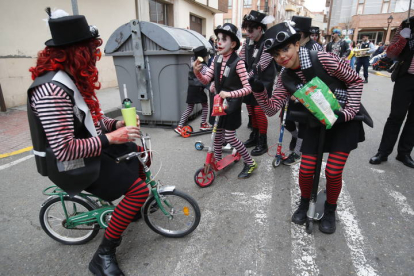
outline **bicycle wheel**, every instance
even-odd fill
[[[204,172],[204,168],[199,168],[201,169],[197,170],[194,176],[194,180],[197,185],[202,188],[203,188],[207,187],[211,185],[215,179],[215,174],[214,172],[210,167],[207,173]]]
[[[93,239],[97,235],[100,228],[97,223],[84,224],[71,229],[67,228],[65,224],[66,218],[60,197],[55,197],[45,203],[41,208],[39,216],[42,229],[53,239],[63,244],[70,245],[78,245],[83,244]],[[64,197],[64,203],[69,216],[73,216],[81,214],[81,213],[90,211],[96,208],[93,204],[81,199],[77,198]]]
[[[195,230],[200,222],[201,214],[198,204],[191,196],[177,190],[160,192],[160,198],[166,211],[172,216],[170,217],[165,215],[160,209],[154,197],[152,197],[144,204],[143,211],[144,219],[147,225],[155,232],[166,237],[178,238],[186,236]]]

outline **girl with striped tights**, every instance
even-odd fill
[[[264,34],[270,38],[267,45],[267,50],[279,65],[283,67],[271,97],[268,97],[263,85],[259,80],[255,79],[250,81],[255,98],[268,116],[275,115],[296,90],[302,87],[307,81],[305,74],[312,72],[323,80],[328,78],[336,83],[343,84],[346,89],[338,88],[333,91],[339,103],[343,106],[343,110],[337,112],[338,118],[332,128],[326,131],[325,141],[323,150],[329,154],[325,171],[326,177],[327,199],[325,203],[325,210],[324,215],[320,222],[319,227],[321,232],[330,234],[336,231],[335,213],[338,198],[341,191],[343,170],[351,150],[357,148],[359,142],[365,141],[364,130],[361,121],[353,121],[354,116],[359,112],[363,85],[362,80],[350,66],[342,59],[331,53],[319,52],[311,52],[305,48],[300,47],[298,35],[289,21],[275,25]],[[301,198],[299,206],[292,216],[292,222],[303,225],[306,221],[316,164],[319,135],[319,128],[306,125],[303,135],[302,154],[299,176],[299,184],[301,192]],[[320,65],[310,58],[316,57]]]
[[[96,63],[100,58],[99,48],[102,44],[95,26],[94,33],[87,23],[85,17],[80,15],[70,16],[62,10],[59,18],[49,11],[49,25],[52,31],[52,39],[46,42],[47,47],[39,52],[36,66],[29,68],[35,84],[42,83],[38,85],[32,85],[28,92],[29,103],[33,113],[41,123],[43,135],[47,138],[47,146],[51,148],[57,161],[63,163],[82,162],[88,158],[99,157],[100,163],[99,175],[90,183],[72,183],[78,192],[85,190],[107,201],[112,201],[124,196],[115,209],[104,235],[103,240],[93,257],[89,265],[89,270],[96,275],[109,275],[114,276],[124,275],[118,265],[115,254],[116,248],[121,242],[121,236],[128,226],[138,215],[149,194],[142,166],[137,159],[116,164],[112,156],[117,157],[132,151],[139,152],[144,149],[131,142],[140,137],[139,117],[137,125],[126,127],[124,122],[105,117],[101,111],[95,91],[100,88]],[[62,85],[56,79],[56,75],[64,75],[72,86]],[[74,95],[80,95],[81,100],[75,99]],[[91,117],[90,124],[86,122],[89,115]],[[86,106],[88,112],[83,111],[82,106]],[[59,180],[54,183],[59,186]],[[75,34],[70,37],[69,33]]]
[[[230,23],[226,23],[214,30],[218,40],[218,53],[211,65],[204,73],[201,72],[202,66],[197,59],[194,65],[194,72],[197,77],[202,83],[207,84],[214,80],[214,87],[211,91],[216,91],[222,99],[229,98],[239,98],[251,93],[251,88],[248,82],[248,76],[244,62],[240,59],[235,51],[240,47],[240,32],[237,27]],[[222,160],[222,146],[224,141],[228,143],[239,152],[243,159],[245,164],[243,169],[237,177],[241,179],[248,178],[257,167],[257,163],[252,159],[245,146],[236,136],[236,129],[240,127],[241,123],[241,100],[237,105],[228,109],[235,109],[232,113],[220,117],[220,119],[214,143],[214,154],[217,161]]]

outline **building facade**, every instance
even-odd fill
[[[149,21],[179,28],[192,29],[207,37],[213,34],[215,24],[214,19],[214,14],[227,12],[228,0],[119,0],[115,1],[101,0],[76,1],[72,0],[21,0],[19,1],[0,1],[0,63],[0,83],[4,100],[7,108],[18,106],[26,103],[26,92],[31,82],[29,68],[35,65],[37,52],[45,47],[44,42],[50,38],[50,32],[46,22],[47,15],[44,9],[48,7],[62,9],[71,14],[78,13],[86,16],[89,24],[97,26],[103,42],[102,51],[112,33],[120,26],[132,20]],[[112,57],[104,56],[97,64],[100,74],[99,80],[102,88],[118,86]]]
[[[326,0],[326,6],[329,7],[328,19],[329,17],[328,27],[328,31],[331,32],[332,28],[337,26],[343,29],[344,33],[348,34],[351,39],[357,42],[361,41],[363,35],[368,35],[371,41],[375,43],[389,41],[402,21],[407,18],[409,5],[410,0]],[[414,11],[411,11],[412,16]]]

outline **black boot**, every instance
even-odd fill
[[[307,213],[309,206],[310,199],[301,197],[299,206],[292,216],[292,217],[291,221],[295,223],[296,224],[303,225],[306,221],[307,217]]]
[[[255,148],[251,151],[251,155],[254,156],[258,156],[262,155],[268,151],[267,138],[267,134],[259,134],[259,137],[258,142]]]
[[[246,147],[247,148],[251,147],[256,146],[259,136],[259,130],[257,128],[253,128],[253,130],[250,135],[249,138],[244,144]]]
[[[247,128],[253,130],[252,123],[252,116],[250,115],[248,115],[248,123]]]
[[[329,234],[331,234],[335,232],[336,228],[335,211],[338,205],[334,204],[330,204],[325,201],[325,207],[324,214],[320,222],[319,226],[319,230],[324,233]]]
[[[89,264],[89,270],[94,274],[98,276],[124,276],[124,274],[119,268],[115,253],[117,248],[121,243],[121,239],[115,240],[110,240],[104,237],[104,238],[94,255],[93,258]]]

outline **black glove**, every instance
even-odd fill
[[[252,88],[253,92],[263,92],[265,88],[264,87],[263,83],[261,81],[254,77],[250,77],[252,78],[249,78],[249,83]]]
[[[334,114],[338,116],[338,117],[334,124],[336,125],[337,124],[345,122],[345,114],[341,111],[337,110],[333,112],[336,113]]]

